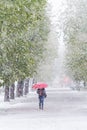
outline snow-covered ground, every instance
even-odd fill
[[[74,91],[67,89],[56,89],[52,90],[51,89],[47,90],[47,99],[45,99],[45,105],[44,110],[39,110],[38,107],[38,100],[36,92],[30,92],[27,96],[19,98],[14,98],[16,99],[12,101],[12,99],[9,103],[7,102],[3,102],[3,94],[4,93],[0,94],[0,130],[41,130],[87,130],[87,92],[82,92]]]

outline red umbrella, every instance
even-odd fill
[[[45,83],[37,83],[33,85],[32,88],[36,89],[41,88],[39,89],[43,88],[46,88],[48,85]]]

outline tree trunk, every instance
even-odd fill
[[[15,84],[12,84],[10,88],[10,99],[14,99],[15,97],[14,91],[15,89]]]
[[[5,89],[4,100],[6,102],[10,101],[9,96],[9,87],[7,86],[5,86]]]
[[[17,97],[23,96],[23,89],[24,83],[21,79],[21,81],[18,81],[16,94]]]
[[[25,80],[24,91],[24,95],[27,95],[29,91],[29,78],[28,78],[26,79]]]
[[[23,91],[24,85],[24,81],[20,81],[20,87],[21,85],[20,89],[21,87],[20,92],[20,96],[23,96]]]

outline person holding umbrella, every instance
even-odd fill
[[[37,92],[39,100],[39,109],[42,109],[43,111],[44,103],[44,98],[48,97],[47,96],[45,89],[46,88],[41,88],[43,89],[37,89]]]
[[[43,111],[44,105],[44,98],[48,97],[47,96],[45,88],[47,87],[47,84],[43,83],[37,83],[33,85],[32,88],[37,89],[37,91],[39,102],[39,109],[42,109]]]

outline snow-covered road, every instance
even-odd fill
[[[47,98],[45,101],[45,105],[44,110],[39,110],[38,107],[38,100],[37,95],[35,92],[31,92],[27,97],[23,97],[19,99],[16,98],[15,100],[10,102],[11,103],[0,103],[1,108],[0,109],[0,130],[41,130],[87,130],[87,122],[86,124],[87,118],[87,92],[82,92],[67,90],[48,90],[47,93]]]

